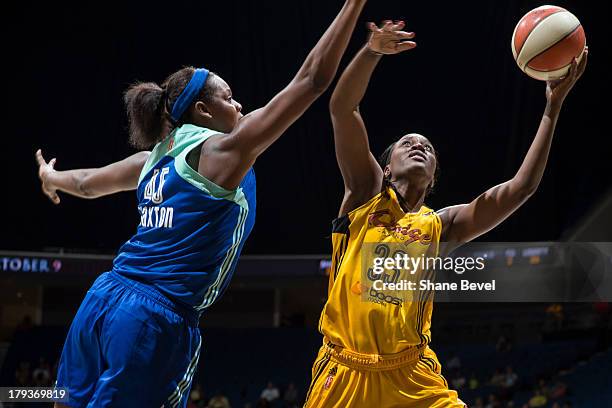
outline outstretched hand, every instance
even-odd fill
[[[380,28],[372,22],[368,23],[368,28],[370,32],[368,39],[367,46],[368,49],[375,53],[391,55],[392,54],[397,54],[404,51],[412,49],[416,47],[416,43],[408,40],[414,38],[415,34],[412,32],[401,31],[406,24],[402,21],[395,23],[387,19]]]
[[[56,158],[54,158],[47,163],[43,157],[40,149],[37,150],[35,155],[38,167],[38,175],[41,182],[41,187],[44,194],[55,204],[59,204],[60,202],[56,187],[49,181],[49,174],[55,171],[54,166],[56,162]]]
[[[580,64],[575,57],[573,61],[567,75],[557,80],[547,81],[546,95],[548,103],[562,104],[565,98],[574,85],[584,72],[586,67],[588,56],[588,47],[585,48]]]

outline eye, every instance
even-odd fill
[[[428,145],[426,145],[425,148],[427,151],[432,152],[433,152],[433,150],[432,146]]]
[[[405,146],[410,146],[411,144],[411,142],[407,139],[405,139],[401,144]]]
[[[231,102],[233,98],[231,97],[233,96],[229,96],[226,100],[229,102]]]

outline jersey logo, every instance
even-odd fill
[[[362,282],[358,281],[357,281],[350,289],[353,294],[360,295],[366,290],[368,289],[368,287],[360,283]]]
[[[337,372],[337,367],[332,367],[329,371],[326,379],[324,385],[324,390],[328,390],[331,386],[334,378]]]
[[[412,224],[402,226],[389,210],[383,209],[369,214],[368,223],[371,226],[384,228],[386,235],[392,235],[397,239],[403,241],[407,244],[414,242],[418,242],[423,245],[427,245],[431,243],[432,237],[430,234],[424,234],[420,228],[412,228]]]
[[[155,204],[159,204],[163,202],[163,189],[165,181],[165,177],[169,172],[169,167],[165,167],[160,170],[159,169],[155,169],[152,176],[150,181],[146,185],[144,194],[144,198],[151,200]],[[159,182],[157,185],[157,179],[159,175]]]

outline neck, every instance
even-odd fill
[[[406,212],[416,212],[420,209],[424,202],[424,200],[427,190],[427,186],[416,185],[416,184],[406,180],[398,180],[392,179],[391,183],[398,197],[402,209]]]

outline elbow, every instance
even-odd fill
[[[319,73],[313,73],[313,75],[308,78],[309,87],[314,94],[319,95],[323,94],[330,86],[334,76],[330,76]]]
[[[306,78],[309,87],[312,92],[318,95],[323,94],[330,86],[334,78],[335,74],[335,70],[326,69],[320,61],[314,60],[310,65],[310,69],[307,70]]]
[[[340,97],[335,92],[330,99],[329,106],[329,111],[332,117],[336,117],[343,116],[354,113],[359,111],[359,105],[355,106],[347,102],[347,98]]]
[[[95,198],[95,195],[86,176],[82,176],[78,177],[74,177],[77,179],[75,181],[76,189],[79,195],[83,198]]]
[[[518,192],[521,201],[525,201],[535,194],[538,188],[539,183],[529,183],[519,187]]]

